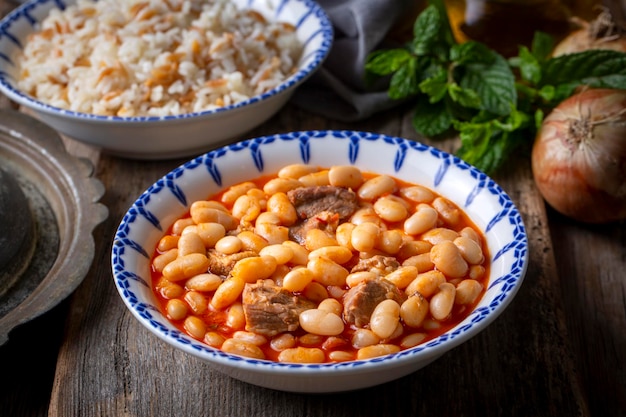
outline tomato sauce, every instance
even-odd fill
[[[480,266],[485,269],[483,274],[476,279],[482,284],[482,290],[479,295],[474,301],[468,304],[455,304],[449,316],[443,320],[436,320],[429,315],[422,327],[417,329],[409,327],[400,320],[404,330],[399,336],[384,341],[385,343],[400,346],[402,351],[412,346],[402,346],[402,340],[409,334],[420,333],[422,338],[419,344],[423,344],[443,334],[455,326],[470,314],[482,297],[487,286],[489,273],[489,255],[485,237],[466,214],[454,205],[460,215],[458,220],[453,227],[445,224],[441,225],[458,232],[469,227],[477,233],[480,239],[484,260]],[[300,327],[291,333],[298,342],[298,346],[322,349],[326,354],[326,362],[332,362],[328,358],[328,352],[335,350],[346,352],[353,359],[357,358],[358,348],[353,346],[351,341],[357,329],[354,325],[346,325],[342,333],[335,336],[321,336],[309,334]],[[216,310],[211,307],[210,302],[214,293],[210,292],[205,294],[208,307],[200,314],[196,314],[205,322],[207,332],[215,332],[225,339],[232,338],[236,331],[245,330],[241,328],[233,329],[228,324],[228,308],[221,310]],[[160,309],[181,332],[189,334],[184,325],[184,320],[173,320],[167,314],[167,304],[173,296],[164,293],[160,286],[165,278],[153,265],[152,270],[152,288],[158,300]],[[279,361],[280,351],[273,349],[268,336],[268,342],[259,346],[266,360]],[[250,180],[257,188],[262,190],[264,185],[277,175],[271,175]],[[391,223],[382,221],[388,230],[397,229],[402,229],[402,222]],[[399,189],[415,185],[394,178]],[[225,190],[207,199],[213,201],[222,201],[223,194],[229,190]],[[344,265],[348,269],[358,261],[360,255],[356,253],[353,259]],[[378,174],[368,173],[363,173],[364,181],[373,178]],[[152,259],[165,252],[155,248]],[[468,276],[461,279],[448,279],[448,282],[457,283]],[[182,283],[183,294],[176,298],[184,299],[185,287]],[[171,226],[164,236],[173,235]],[[232,204],[223,204],[228,210],[232,210]],[[345,285],[340,290],[348,291],[349,287]],[[181,218],[190,218],[189,212]],[[288,263],[287,267],[291,268],[295,266]],[[202,342],[202,338],[194,337]],[[335,293],[340,289],[335,288]],[[341,296],[337,300],[342,301]],[[419,240],[420,236],[414,237]]]

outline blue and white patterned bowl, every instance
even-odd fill
[[[22,92],[17,85],[17,68],[15,59],[24,46],[28,35],[36,31],[38,23],[42,21],[52,9],[58,8],[62,9],[76,2],[75,0],[32,0],[17,8],[0,21],[0,91],[15,102],[30,110],[40,119],[64,135],[97,147],[111,154],[138,159],[165,159],[196,155],[225,144],[244,134],[273,116],[289,99],[297,87],[319,68],[329,53],[333,39],[333,28],[323,9],[314,0],[231,0],[241,7],[256,10],[268,18],[291,23],[296,27],[297,36],[304,48],[295,73],[274,89],[236,104],[213,110],[176,116],[152,117],[116,117],[99,116],[65,110],[45,104]]]
[[[213,151],[191,160],[160,179],[139,197],[124,217],[117,231],[112,248],[112,268],[116,286],[124,302],[133,314],[149,331],[176,348],[202,359],[223,373],[250,383],[279,390],[301,392],[337,392],[373,386],[395,379],[416,371],[483,330],[501,314],[517,293],[525,274],[528,260],[527,238],[523,221],[513,202],[493,180],[475,168],[447,153],[413,141],[371,133],[344,131],[312,131],[290,133],[252,139]],[[353,165],[365,171],[391,175],[402,180],[427,186],[455,203],[464,210],[485,235],[491,257],[491,268],[487,292],[474,311],[458,325],[439,337],[409,350],[374,359],[342,363],[314,365],[288,364],[242,358],[221,352],[197,341],[180,332],[159,310],[150,286],[150,257],[158,241],[176,219],[186,213],[193,201],[207,198],[230,185],[277,172],[281,167],[293,163],[305,163],[325,167],[336,165]]]

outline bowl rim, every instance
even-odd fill
[[[375,133],[343,130],[325,130],[321,131],[302,131],[278,134],[249,139],[208,152],[184,163],[164,176],[143,192],[128,210],[117,229],[111,251],[111,265],[116,287],[126,306],[137,319],[154,334],[169,344],[190,354],[218,365],[244,367],[246,371],[261,372],[269,371],[286,375],[322,376],[342,370],[366,370],[370,367],[382,365],[388,368],[405,366],[419,358],[420,361],[433,360],[480,333],[502,313],[514,298],[524,280],[528,265],[528,239],[522,217],[510,198],[500,186],[479,170],[456,157],[434,147],[404,138]],[[417,150],[430,157],[441,159],[443,169],[455,167],[469,174],[478,183],[468,198],[476,198],[472,194],[485,189],[496,195],[502,209],[491,222],[509,221],[513,230],[514,242],[509,243],[496,254],[492,253],[492,262],[504,253],[514,253],[515,259],[510,271],[500,277],[491,275],[488,289],[497,284],[505,288],[504,293],[499,295],[487,306],[476,308],[462,321],[444,333],[422,344],[396,353],[369,359],[335,363],[309,364],[284,363],[240,357],[209,346],[181,332],[165,328],[153,315],[155,307],[137,300],[132,300],[133,294],[129,294],[127,281],[141,279],[125,269],[121,258],[125,247],[138,244],[127,239],[129,225],[137,216],[146,215],[146,208],[154,194],[167,187],[176,192],[176,181],[184,174],[185,170],[196,167],[204,161],[209,161],[211,166],[230,151],[235,152],[247,148],[256,153],[266,143],[281,140],[299,140],[303,143],[326,138],[339,138],[359,142],[381,141],[398,147],[398,151]],[[156,308],[163,321],[169,322]]]
[[[279,8],[283,9],[290,4],[297,3],[302,3],[307,11],[300,19],[297,25],[304,24],[309,17],[316,18],[320,26],[302,43],[304,49],[311,39],[321,34],[322,38],[320,47],[299,58],[299,62],[311,61],[304,67],[300,68],[275,87],[265,92],[236,103],[219,108],[175,115],[153,116],[148,115],[127,117],[117,116],[107,116],[68,110],[51,105],[37,99],[23,92],[7,80],[10,76],[0,69],[0,91],[13,100],[34,110],[54,116],[67,117],[87,121],[115,122],[129,124],[153,123],[179,121],[192,118],[217,116],[222,113],[250,107],[274,97],[281,93],[296,87],[312,76],[316,69],[320,68],[328,56],[333,45],[334,31],[331,21],[324,9],[314,0],[280,0]],[[29,13],[34,9],[47,3],[53,3],[51,9],[65,4],[58,0],[30,0],[17,7],[0,20],[0,38],[4,36],[17,46],[21,46],[20,40],[11,34],[10,30],[12,25],[22,17],[26,19],[32,25],[40,22]],[[0,60],[13,65],[11,58],[6,54],[0,52]],[[249,0],[246,4],[251,5],[255,1]]]

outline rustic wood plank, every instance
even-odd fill
[[[520,208],[530,236],[531,263],[526,280],[513,304],[487,330],[419,372],[385,385],[352,393],[313,396],[282,393],[251,386],[221,375],[199,361],[179,353],[144,330],[123,306],[111,280],[109,254],[112,235],[128,205],[152,182],[175,166],[177,162],[144,163],[101,157],[97,151],[66,141],[69,151],[97,163],[97,175],[108,186],[103,202],[112,210],[109,219],[95,231],[97,250],[95,262],[84,283],[69,300],[45,315],[14,330],[7,345],[0,347],[0,356],[5,360],[0,388],[0,414],[10,416],[145,416],[200,415],[207,416],[248,415],[252,416],[429,415],[563,415],[618,416],[626,414],[626,279],[626,229],[623,222],[603,227],[576,224],[549,210],[547,217],[542,202],[530,181],[527,167],[515,167],[495,177]],[[410,124],[410,112],[405,108],[395,117],[392,113],[380,114],[363,123],[339,124],[289,108],[247,137],[294,130],[338,128],[373,131],[416,139]],[[437,147],[450,151],[455,147],[454,141],[436,142]],[[1,15],[15,5],[0,0]],[[4,97],[0,97],[0,106],[16,107]],[[605,0],[617,5],[620,0]]]
[[[591,416],[620,416],[626,414],[626,372],[625,368],[626,336],[626,221],[607,225],[585,225],[569,220],[550,209],[549,218],[556,259],[560,277],[562,295],[566,313],[566,320],[573,343],[576,365],[579,370],[583,387],[588,396]]]
[[[479,416],[487,409],[511,416],[550,415],[557,411],[566,416],[587,415],[573,365],[559,300],[560,292],[543,205],[535,190],[530,186],[528,167],[516,167],[498,178],[523,212],[530,232],[532,259],[527,280],[509,309],[485,331],[424,369],[399,380],[377,387],[345,394],[312,396],[277,392],[252,386],[222,375],[196,359],[176,351],[143,329],[125,308],[113,285],[108,258],[113,233],[126,209],[145,188],[181,161],[145,163],[130,161],[102,156],[97,175],[108,187],[103,201],[111,211],[111,216],[97,231],[97,256],[90,274],[72,298],[65,341],[61,348],[49,412],[50,416],[187,415],[222,416],[226,415],[283,416],[303,414],[314,416],[429,414]],[[355,129],[354,125],[329,122],[288,107],[266,125],[252,132],[251,136],[301,129]],[[359,125],[360,129],[395,135],[412,136],[406,125],[409,116],[401,113],[381,115]],[[510,400],[513,392],[517,400]]]

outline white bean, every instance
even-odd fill
[[[433,208],[438,212],[440,217],[443,218],[448,225],[453,227],[456,226],[461,219],[461,215],[460,211],[453,203],[446,199],[442,197],[437,197],[432,203]]]
[[[368,252],[373,250],[376,245],[378,237],[381,229],[374,223],[367,222],[358,225],[352,230],[351,239],[351,244],[355,250],[362,252]]]
[[[426,335],[427,334],[421,333],[414,333],[406,336],[401,340],[400,344],[403,348],[407,349],[418,345],[425,339]]]
[[[407,299],[401,306],[400,315],[404,323],[409,326],[415,328],[419,328],[422,324],[429,310],[429,303],[420,293],[416,293]]]
[[[233,338],[238,340],[245,341],[254,345],[259,346],[264,345],[268,341],[266,337],[262,335],[256,333],[245,331],[237,331],[233,334]]]
[[[418,293],[427,298],[431,297],[438,290],[440,285],[446,282],[445,276],[439,271],[434,270],[419,274],[405,289],[406,294],[410,296],[416,293]]]
[[[349,273],[347,269],[331,260],[326,258],[321,257],[319,258],[314,258],[307,263],[307,268],[313,272],[314,276],[314,280],[326,286],[341,286],[345,285],[347,277]]]
[[[202,293],[195,291],[189,291],[185,294],[184,299],[190,308],[195,314],[200,315],[205,312],[208,306],[208,301],[206,297]]]
[[[188,290],[192,290],[206,292],[214,291],[221,284],[222,280],[220,276],[210,273],[203,273],[195,276],[189,279],[185,282],[185,286]]]
[[[372,201],[386,194],[390,194],[394,192],[396,188],[396,183],[394,179],[387,175],[379,175],[368,180],[360,186],[357,192],[360,198],[367,201]]]
[[[358,349],[368,346],[378,344],[380,341],[380,337],[378,336],[372,331],[368,329],[364,329],[360,328],[360,329],[355,330],[351,340],[352,346]]]
[[[303,164],[290,164],[280,169],[277,175],[280,178],[296,179],[305,175],[316,172],[320,169],[316,166]]]
[[[418,269],[414,266],[402,266],[383,277],[388,281],[392,282],[397,287],[402,290],[406,288],[418,275]]]
[[[282,265],[290,262],[294,255],[293,251],[291,248],[284,244],[285,242],[283,244],[279,244],[269,245],[260,250],[259,256],[273,256],[276,260],[277,264]]]
[[[246,357],[257,359],[265,359],[265,356],[262,350],[257,346],[249,342],[242,340],[232,338],[224,341],[221,348],[224,352]]]
[[[435,227],[438,219],[438,214],[436,210],[426,205],[419,207],[404,223],[404,232],[411,235],[419,235]]]
[[[483,287],[482,284],[475,280],[471,279],[465,279],[458,283],[456,289],[455,304],[469,304],[473,303],[478,297],[482,291]]]
[[[425,187],[418,185],[411,185],[413,186],[404,187],[399,190],[399,194],[405,198],[412,201],[416,203],[431,203],[435,197],[435,193]]]
[[[460,250],[452,241],[443,241],[434,245],[430,252],[430,258],[436,268],[450,278],[461,278],[467,274],[469,267],[467,263],[463,258]]]
[[[400,316],[400,305],[395,301],[387,298],[378,304],[372,313],[370,320],[370,327],[373,332],[382,339],[390,337],[395,330],[399,322]]]
[[[331,185],[339,187],[344,187],[353,189],[357,189],[363,182],[363,177],[361,172],[358,168],[351,166],[334,166],[330,168],[328,175],[330,184]]]
[[[315,275],[310,269],[306,268],[298,268],[290,270],[283,278],[282,287],[289,291],[295,292],[299,292],[304,290],[314,279]]]
[[[178,256],[183,256],[188,254],[195,253],[206,254],[206,249],[203,241],[200,236],[196,233],[185,233],[179,238],[178,243]]]
[[[295,348],[289,348],[282,351],[280,353],[278,356],[278,361],[285,363],[320,363],[324,362],[325,358],[325,354],[322,350],[318,348],[297,347]]]
[[[478,243],[472,239],[468,237],[461,236],[456,238],[453,242],[459,249],[463,258],[470,264],[475,265],[481,264],[484,260],[484,256],[481,248]]]
[[[246,194],[244,194],[237,198],[232,208],[232,214],[237,218],[244,223],[250,223],[254,221],[258,216],[261,212],[261,205],[259,200]]]
[[[348,287],[353,288],[361,282],[370,279],[375,279],[379,275],[371,271],[360,271],[358,272],[350,273],[346,278],[346,283]]]
[[[242,241],[238,237],[234,236],[225,236],[219,240],[215,244],[215,248],[217,251],[228,255],[236,253],[240,251],[242,247]]]
[[[378,216],[384,220],[390,222],[397,222],[404,221],[408,215],[408,210],[404,204],[393,196],[389,195],[390,196],[383,196],[377,199],[373,207]]]
[[[232,204],[241,196],[251,189],[257,188],[253,182],[248,181],[231,186],[228,190],[223,193],[221,201],[226,204]]]
[[[320,309],[310,309],[301,313],[299,317],[300,326],[307,332],[319,335],[328,336],[335,336],[341,334],[344,329],[344,324],[342,319],[336,314]]]
[[[454,304],[456,290],[453,284],[445,282],[439,286],[440,291],[432,297],[429,304],[431,315],[438,320],[445,320],[450,314]]]
[[[326,311],[330,313],[337,314],[335,315],[340,316],[343,310],[343,306],[337,299],[333,298],[328,298],[319,303],[318,308],[320,310]]]
[[[362,360],[382,356],[389,354],[396,353],[400,351],[400,347],[396,345],[390,344],[379,344],[377,345],[373,345],[362,348],[357,352],[357,359]]]
[[[309,255],[309,259],[314,259],[320,257],[324,257],[329,259],[339,264],[343,264],[347,262],[352,259],[353,255],[351,250],[343,246],[324,246],[311,251]]]

